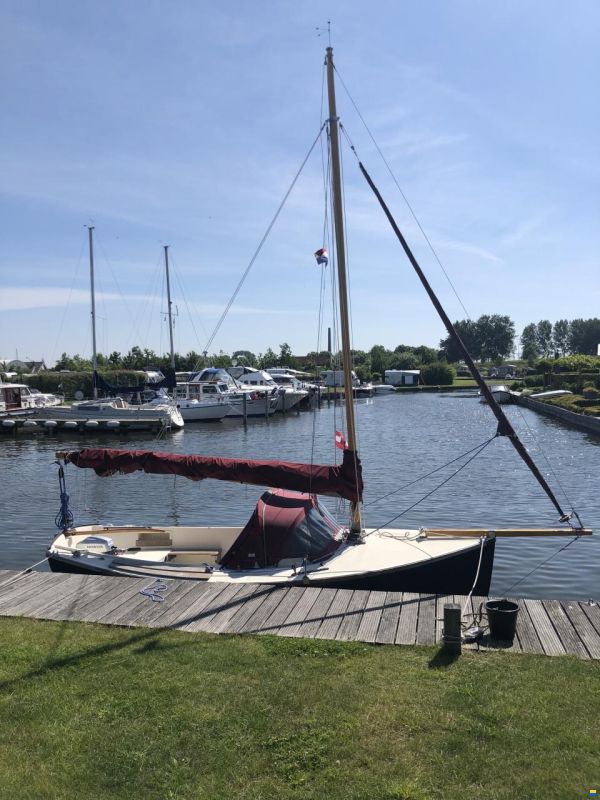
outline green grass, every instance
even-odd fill
[[[452,663],[444,660],[435,648],[384,647],[269,637],[228,637],[123,629],[90,625],[1,619],[2,646],[0,652],[0,797],[21,800],[105,798],[156,800],[301,798],[374,800],[587,798],[589,788],[600,787],[600,664],[568,658],[549,658],[502,653],[466,654]]]

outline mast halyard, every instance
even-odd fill
[[[333,56],[333,47],[327,47],[326,52],[327,77],[329,110],[329,127],[331,147],[332,177],[332,196],[338,275],[338,285],[340,308],[340,319],[346,419],[348,449],[356,454],[357,447],[353,397],[352,368],[350,346],[350,335],[346,263],[345,235],[344,231],[339,133],[339,123],[336,107]],[[352,503],[351,534],[361,533],[362,525],[359,503]]]
[[[95,294],[94,273],[93,233],[94,226],[87,226],[88,230],[89,244],[90,281],[91,301],[92,342],[92,359],[93,381],[93,400],[98,399],[97,378],[97,357],[96,334]]]
[[[175,361],[173,337],[172,310],[172,304],[170,290],[169,262],[168,255],[169,245],[164,245],[166,279],[168,310],[169,333],[170,339],[170,360],[172,369],[175,370]]]

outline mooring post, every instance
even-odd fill
[[[462,641],[461,630],[461,609],[460,605],[453,603],[446,603],[444,606],[443,629],[443,645],[445,650],[452,653],[460,654]]]

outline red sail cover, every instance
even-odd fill
[[[235,459],[137,450],[124,450],[87,448],[80,451],[69,451],[63,454],[64,460],[83,468],[92,468],[100,476],[108,476],[118,473],[125,474],[140,470],[147,473],[177,475],[194,480],[209,478],[332,496],[339,496],[353,502],[361,502],[363,486],[360,460],[354,451],[344,450],[342,465],[315,465],[281,461]]]

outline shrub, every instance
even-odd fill
[[[456,374],[455,369],[444,362],[436,362],[423,367],[421,371],[421,377],[425,385],[452,385]]]

